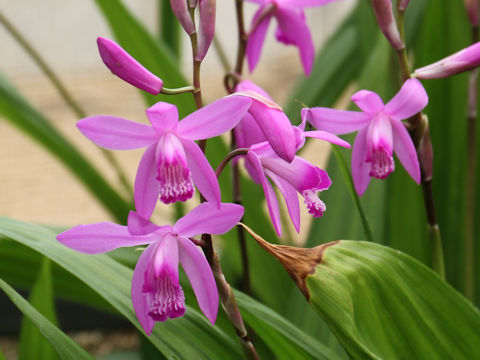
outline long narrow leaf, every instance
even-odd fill
[[[12,288],[0,278],[0,287],[25,316],[26,316],[37,326],[40,331],[54,348],[61,359],[67,360],[68,359],[74,360],[93,359],[88,353],[54,325],[31,305]],[[32,357],[37,359],[37,356]]]

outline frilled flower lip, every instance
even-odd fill
[[[185,154],[186,166],[184,170],[190,172],[193,182],[201,193],[208,201],[218,205],[220,201],[220,191],[217,179],[205,156],[195,141],[217,136],[233,128],[245,114],[253,101],[248,97],[232,95],[216,101],[185,117],[182,121],[178,121],[178,112],[175,106],[161,101],[146,110],[151,126],[112,116],[93,116],[78,121],[77,126],[84,135],[99,146],[109,149],[118,150],[123,150],[147,147],[138,167],[134,189],[135,206],[139,214],[146,218],[150,217],[155,207],[160,191],[159,181],[157,182],[159,157],[163,156],[167,149],[158,144],[167,133],[176,138],[174,152]],[[182,200],[181,193],[176,200]]]
[[[317,129],[330,132],[338,135],[358,131],[352,151],[352,174],[356,191],[359,195],[363,195],[367,188],[370,181],[372,170],[371,165],[373,152],[382,148],[390,157],[394,151],[406,170],[416,183],[420,183],[420,168],[415,147],[406,129],[401,120],[406,119],[422,111],[428,102],[428,96],[420,82],[416,79],[409,79],[403,85],[399,92],[385,105],[377,94],[366,90],[362,90],[353,95],[352,99],[362,111],[345,111],[319,107],[302,109],[302,117],[312,124]],[[378,122],[379,117],[387,120],[388,124],[384,121]]]
[[[176,222],[175,225],[157,226],[135,212],[130,213],[127,227],[107,222],[85,225],[79,225],[58,235],[57,240],[66,246],[81,252],[92,254],[102,253],[121,247],[130,246],[149,245],[143,252],[134,270],[131,292],[134,310],[140,323],[147,334],[151,334],[155,320],[160,320],[160,314],[151,315],[152,310],[148,292],[153,290],[152,282],[155,276],[167,276],[174,286],[179,286],[177,269],[180,262],[189,279],[201,310],[213,324],[216,320],[218,305],[218,293],[212,272],[202,252],[188,239],[201,233],[222,234],[228,231],[237,224],[243,215],[243,209],[240,205],[221,203],[219,208],[208,203],[202,203]],[[174,317],[182,312],[180,307],[168,314]]]

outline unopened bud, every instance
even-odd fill
[[[372,0],[372,4],[375,14],[378,23],[383,33],[392,46],[397,50],[404,48],[404,44],[400,36],[393,14],[392,4],[391,0]]]
[[[114,41],[106,38],[99,37],[97,39],[97,43],[101,58],[107,67],[116,75],[125,81],[138,88],[155,95],[160,93],[163,86],[163,81],[158,77],[150,72]]]
[[[412,76],[422,79],[427,79],[444,78],[463,72],[468,71],[479,66],[480,66],[480,42],[478,42],[464,49],[441,60],[421,68],[415,70]]]
[[[190,13],[189,7],[186,0],[170,0],[171,7],[173,12],[188,35],[194,34],[196,30]]]
[[[478,26],[479,22],[479,4],[478,0],[464,0],[466,10],[470,21],[473,26]]]
[[[398,0],[398,6],[397,4],[398,10],[405,11],[408,5],[410,0]]]
[[[195,60],[200,61],[204,58],[214,37],[215,31],[216,7],[216,0],[199,0],[199,22],[198,43],[198,47],[196,57],[195,55]]]
[[[422,180],[427,181],[431,180],[433,176],[433,147],[431,141],[429,128],[428,119],[426,115],[422,115],[423,129],[423,135],[418,145],[418,155],[420,164],[422,171]]]

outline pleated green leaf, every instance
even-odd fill
[[[39,271],[37,269],[38,277],[31,291],[29,299],[29,303],[52,323],[53,326],[58,326],[54,304],[54,298],[52,288],[52,281],[50,261],[43,257]],[[54,349],[41,333],[35,324],[28,317],[24,317],[22,321],[19,344],[19,360],[27,360],[35,358],[39,358],[47,360],[52,359],[58,359]]]
[[[310,302],[313,307],[328,324],[348,353],[354,359],[471,359],[480,358],[480,312],[469,302],[431,270],[408,255],[384,246],[372,243],[353,241],[340,241],[327,247],[324,251],[322,257],[313,274],[307,275],[305,280],[310,296]]]
[[[136,19],[120,0],[95,0],[95,3],[101,11],[120,45],[136,59],[149,70],[162,79],[166,87],[171,88],[181,87],[187,85],[187,83],[180,71],[178,62],[174,54],[162,39],[157,39],[150,34],[141,22]],[[153,96],[142,91],[142,94],[150,105],[159,101],[165,101],[174,104],[178,107],[180,117],[183,117],[195,110],[193,98],[190,93],[172,96],[164,95]]]
[[[0,234],[31,248],[44,255],[80,279],[100,295],[115,309],[141,331],[141,326],[138,322],[131,304],[130,289],[132,274],[132,270],[120,264],[105,254],[93,255],[88,255],[76,252],[60,244],[55,238],[56,234],[49,229],[0,217]],[[152,334],[148,339],[161,352],[168,358],[185,359],[242,359],[242,353],[237,342],[216,327],[212,326],[206,318],[195,310],[188,308],[185,317],[157,324]]]
[[[60,359],[65,360],[69,359],[72,360],[94,359],[88,353],[54,325],[44,316],[31,305],[26,300],[4,281],[0,278],[0,287],[10,299],[19,309],[23,314],[31,320],[56,351]],[[43,357],[39,354],[36,354],[29,359],[49,359]]]
[[[37,142],[54,156],[82,182],[86,187],[113,216],[120,222],[124,222],[131,207],[118,193],[85,157],[81,154],[79,150],[64,137],[57,130],[48,119],[33,107],[8,83],[6,79],[0,76],[0,115],[7,121]]]

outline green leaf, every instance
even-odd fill
[[[120,45],[144,66],[163,80],[166,87],[171,88],[181,87],[187,85],[187,83],[180,71],[178,62],[176,60],[175,56],[164,42],[156,39],[150,34],[139,20],[134,17],[120,0],[95,0],[95,3],[102,12],[115,36]],[[178,107],[180,117],[183,117],[195,110],[195,106],[192,94],[184,94],[172,96],[164,95],[155,96],[142,92],[148,104],[152,104],[159,101],[165,101],[174,104]]]
[[[29,303],[44,316],[55,326],[58,326],[54,305],[54,298],[52,288],[52,280],[50,266],[50,262],[47,258],[43,258],[40,269],[38,273],[38,277],[31,291],[29,299]],[[33,322],[25,316],[22,321],[19,344],[19,360],[27,360],[35,358],[48,359],[57,359],[54,348],[46,340]]]
[[[52,154],[82,182],[86,187],[115,218],[121,222],[124,222],[131,207],[109,184],[106,180],[84,156],[78,151],[76,147],[60,134],[50,121],[34,108],[8,83],[6,79],[0,76],[0,115],[7,121],[37,142]]]
[[[181,41],[182,37],[180,36],[184,35],[183,29],[182,29],[178,20],[172,11],[170,1],[157,0],[159,17],[158,21],[159,33],[161,41],[165,42],[168,47],[177,60],[180,59],[182,42]]]
[[[80,360],[83,359],[94,359],[88,353],[54,325],[44,316],[39,312],[22,297],[11,287],[0,278],[0,287],[25,316],[26,316],[36,325],[39,330],[57,352],[58,356],[62,359]],[[38,358],[45,359],[37,354],[29,359]]]
[[[317,359],[336,360],[341,358],[323,344],[311,337],[269,308],[244,294],[238,291],[234,292],[243,317],[246,322],[255,332],[256,336],[261,338],[269,347],[276,359],[283,359],[287,360],[298,359]],[[304,306],[306,305],[304,300]]]
[[[105,254],[93,255],[88,255],[76,252],[60,244],[55,238],[56,234],[50,229],[0,217],[0,234],[19,242],[39,252],[67,270],[84,282],[102,297],[122,315],[142,332],[141,326],[138,322],[131,304],[130,289],[132,274],[132,270],[120,264]],[[216,327],[212,326],[204,316],[188,307],[185,317],[157,324],[152,334],[148,339],[168,358],[175,357],[179,359],[242,359],[241,351],[237,342]]]
[[[480,313],[464,298],[431,270],[411,257],[393,249],[372,243],[353,241],[340,241],[325,248],[322,257],[313,274],[307,276],[305,281],[310,295],[310,303],[330,327],[351,357],[355,359],[471,359],[480,357],[480,332]]]

